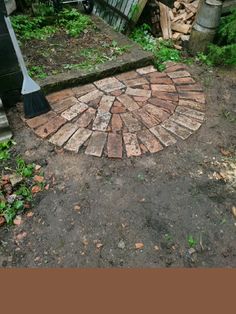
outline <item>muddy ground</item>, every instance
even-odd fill
[[[37,204],[33,210],[33,217],[23,216],[23,224],[19,226],[5,226],[0,229],[0,266],[5,267],[159,267],[236,267],[236,218],[232,213],[232,207],[236,205],[235,177],[236,117],[236,70],[210,70],[193,64],[189,70],[197,80],[202,82],[207,96],[207,120],[199,130],[187,140],[156,154],[133,159],[115,160],[89,157],[82,153],[77,155],[56,151],[47,142],[37,138],[20,120],[15,109],[11,109],[8,116],[15,135],[14,139],[18,143],[17,149],[27,160],[42,164],[49,181],[54,181],[54,186],[37,197]],[[198,242],[192,251],[187,240],[190,235]],[[21,241],[16,242],[16,235],[26,231]],[[135,243],[144,243],[143,249],[135,250]]]

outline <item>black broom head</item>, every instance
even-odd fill
[[[41,90],[26,94],[23,95],[24,108],[25,118],[32,118],[38,116],[47,112],[51,110],[50,106],[46,98]]]

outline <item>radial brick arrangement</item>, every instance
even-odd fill
[[[159,72],[152,66],[146,67],[97,81],[93,83],[61,91],[47,96],[53,111],[26,121],[27,125],[34,130],[35,134],[44,139],[48,139],[50,143],[76,153],[83,151],[88,155],[100,157],[104,155],[110,158],[117,158],[139,156],[146,153],[156,153],[168,146],[174,144],[179,140],[185,140],[200,127],[204,120],[205,102],[205,97],[200,85],[196,83],[187,70],[185,65],[168,63],[165,72]]]

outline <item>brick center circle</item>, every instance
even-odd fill
[[[130,157],[139,156],[145,153],[155,153],[170,145],[175,144],[177,140],[185,140],[195,131],[199,128],[204,120],[205,98],[201,88],[191,76],[184,65],[169,63],[165,72],[158,72],[153,66],[149,66],[97,81],[93,83],[65,90],[52,94],[47,97],[51,106],[52,110],[46,114],[26,121],[27,125],[34,130],[35,134],[57,146],[73,152],[85,151],[85,154],[99,157],[103,155],[112,158],[121,158],[126,155]]]

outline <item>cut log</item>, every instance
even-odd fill
[[[184,34],[188,34],[190,32],[191,26],[191,25],[184,24],[180,23],[172,23],[171,27],[172,29],[173,30]]]
[[[169,8],[163,4],[159,2],[160,12],[160,23],[162,31],[163,37],[164,39],[168,39],[172,38],[171,22],[170,19],[169,12]]]

